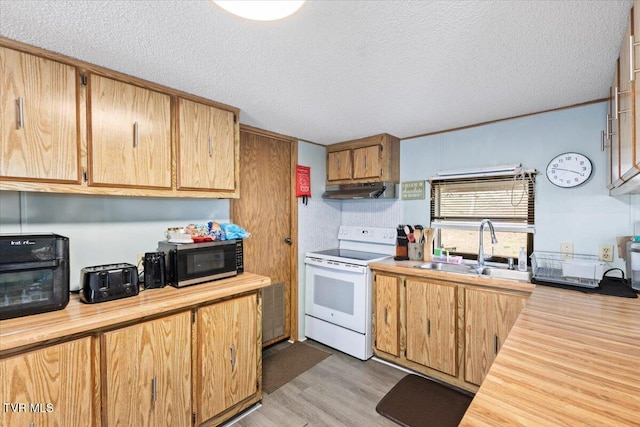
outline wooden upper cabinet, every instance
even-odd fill
[[[352,154],[351,150],[343,150],[341,151],[329,152],[327,156],[327,181],[348,180],[352,178]]]
[[[178,314],[107,332],[102,337],[104,378],[102,404],[106,415],[103,421],[103,426],[191,426],[191,313],[187,311]]]
[[[101,76],[92,74],[89,80],[88,124],[89,134],[89,185],[96,185],[142,187],[171,189],[171,101],[169,95]]]
[[[618,98],[615,92],[618,86],[619,60],[616,63],[616,69],[610,90],[610,98],[606,124],[605,129],[607,141],[607,188],[611,189],[621,184],[620,166],[619,159],[620,148],[618,135],[619,131],[618,126],[617,112],[618,105],[616,105]]]
[[[75,67],[0,46],[0,136],[0,178],[36,181],[80,183],[79,165],[79,139],[76,73]]]
[[[0,360],[0,399],[6,405],[15,405],[14,409],[3,407],[0,419],[0,427],[25,426],[92,426],[99,417],[94,402],[95,376],[91,338],[83,338],[62,344],[54,345]]]
[[[399,160],[400,154],[398,138],[387,134],[382,134],[355,140],[347,141],[327,146],[327,184],[341,184],[385,181],[399,183]]]
[[[258,392],[258,359],[261,346],[261,338],[258,333],[258,301],[255,293],[199,308],[196,315],[196,362],[193,395],[196,426],[217,416],[226,410]]]
[[[525,305],[528,297],[525,295],[472,288],[465,288],[465,370],[464,377],[466,381],[480,386],[499,351],[499,350]]]
[[[236,190],[236,158],[237,146],[236,141],[234,113],[214,107],[178,97],[178,140],[177,144],[178,166],[178,188],[184,190]]]
[[[375,348],[380,351],[387,353],[394,356],[400,356],[400,344],[399,340],[400,332],[400,305],[399,278],[392,276],[388,276],[376,273],[375,282]]]
[[[353,150],[353,175],[354,179],[381,178],[383,171],[382,169],[383,165],[382,157],[383,147],[382,145],[374,145]]]
[[[456,376],[458,363],[457,352],[458,343],[457,338],[457,286],[453,284],[438,283],[433,281],[412,280],[406,280],[406,293],[407,315],[406,323],[407,347],[406,359],[451,375]]]

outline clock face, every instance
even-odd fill
[[[552,159],[549,163],[546,170],[546,175],[550,182],[559,187],[568,188],[579,186],[588,180],[592,173],[592,163],[587,157],[581,154],[572,152],[568,152],[559,155]]]

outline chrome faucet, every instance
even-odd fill
[[[484,252],[483,241],[483,231],[486,225],[488,225],[491,234],[491,238],[492,244],[496,244],[498,242],[495,234],[494,227],[492,223],[489,219],[483,219],[480,224],[479,229],[479,245],[477,263],[477,269],[478,273],[481,273],[484,266],[486,260],[491,258],[491,256],[485,256]]]

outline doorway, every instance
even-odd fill
[[[294,196],[295,174],[295,166],[297,159],[297,139],[244,125],[240,125],[240,198],[231,201],[231,219],[252,234],[244,243],[244,262],[245,270],[271,278],[272,286],[263,289],[263,347],[285,339],[297,340],[297,287],[297,204]]]

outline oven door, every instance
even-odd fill
[[[366,317],[367,293],[369,276],[367,267],[306,257],[306,294],[305,313],[314,317],[363,334],[366,334]]]

